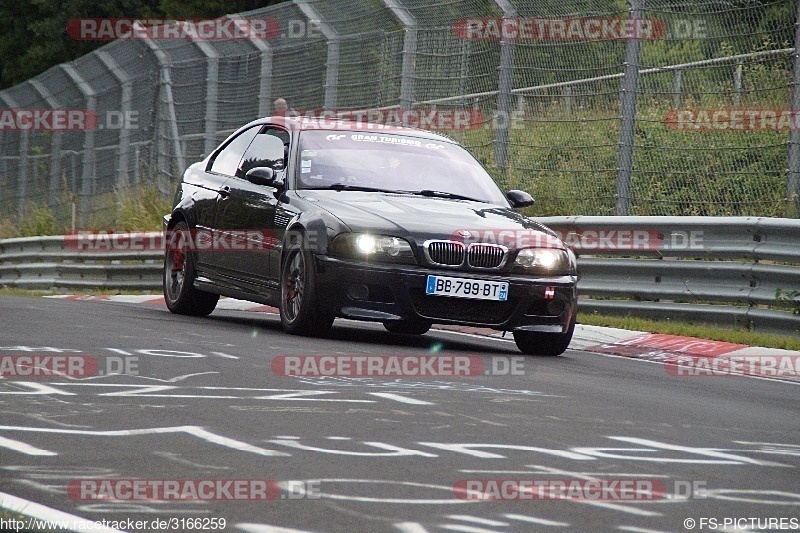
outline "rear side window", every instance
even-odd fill
[[[214,159],[211,165],[211,171],[217,173],[234,176],[244,153],[262,126],[255,126],[246,130],[230,141]]]

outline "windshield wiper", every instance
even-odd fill
[[[465,200],[472,201],[482,201],[480,200],[466,196],[444,191],[425,189],[426,190],[414,191],[403,191],[430,197],[446,198],[451,199]]]
[[[331,185],[323,187],[308,187],[303,189],[308,190],[321,190],[352,191],[379,192],[392,193],[396,193],[399,191],[394,190],[365,186],[342,184],[344,183],[336,183]]]
[[[383,192],[383,193],[404,194],[420,195],[430,197],[472,201],[482,201],[474,198],[449,192],[428,189],[420,190],[400,190],[386,189],[366,186],[343,184],[345,183],[337,183],[323,187],[307,187],[303,190],[325,190],[348,191]]]

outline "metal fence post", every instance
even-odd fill
[[[414,78],[417,44],[417,24],[416,20],[406,7],[400,5],[397,0],[383,0],[384,4],[391,10],[394,15],[404,26],[403,54],[401,79],[400,96],[400,109],[409,109],[413,106],[414,90]]]
[[[643,0],[629,0],[630,7],[629,18],[633,20],[635,29],[626,42],[626,53],[624,67],[624,75],[621,82],[621,115],[617,168],[618,173],[615,198],[615,214],[620,216],[629,215],[631,198],[633,163],[634,140],[639,70],[640,40],[640,33],[639,28],[642,20]]]
[[[681,98],[682,72],[683,71],[679,69],[675,69],[673,76],[673,108],[678,109],[680,108]]]
[[[191,40],[205,56],[207,65],[205,111],[204,148],[204,155],[209,155],[217,145],[216,136],[217,123],[219,71],[219,53],[209,44],[195,37],[191,37]]]
[[[800,216],[800,130],[794,127],[790,128],[788,144],[788,165],[786,183],[786,192],[788,204],[787,208],[790,212],[786,216]],[[795,24],[795,48],[793,54],[793,74],[791,92],[791,110],[794,117],[792,121],[794,124],[800,111],[800,54],[797,49],[800,44],[800,0],[798,0]]]
[[[325,22],[308,0],[294,0],[294,2],[307,18],[310,24],[315,24],[323,35],[326,40],[327,45],[326,76],[324,102],[324,108],[327,110],[335,110],[337,105],[337,100],[340,40],[338,34],[332,26]]]
[[[738,64],[734,69],[733,75],[734,95],[734,101],[733,103],[737,108],[740,104],[742,91],[743,73],[743,68],[742,64]]]
[[[90,201],[95,188],[95,135],[94,128],[87,128],[84,134],[84,143],[82,161],[81,186],[78,223],[80,229],[86,226],[90,212]],[[96,113],[96,92],[82,77],[72,63],[65,63],[60,66],[84,96],[87,110],[92,113]]]
[[[167,120],[170,125],[170,132],[172,136],[173,148],[175,158],[176,172],[178,176],[182,175],[185,167],[179,133],[175,108],[171,77],[170,61],[166,53],[155,41],[150,38],[143,38],[142,40],[148,47],[154,55],[160,67],[160,90],[163,90],[167,108]],[[161,181],[162,175],[158,175],[156,179],[159,190],[166,194],[172,193],[166,187],[162,187]],[[156,116],[155,120],[160,122],[160,105],[156,112]],[[169,169],[164,169],[162,174],[169,175]],[[144,28],[140,25],[137,30],[144,33]],[[159,129],[155,128],[156,136]],[[156,153],[156,158],[160,155]]]
[[[262,39],[250,36],[249,40],[254,47],[260,52],[261,63],[260,68],[260,79],[258,113],[259,117],[267,116],[271,114],[272,106],[272,69],[273,57],[271,47]]]
[[[49,188],[48,204],[51,210],[55,210],[57,204],[57,200],[61,170],[61,145],[63,136],[63,132],[57,130],[52,133],[51,146],[50,181]],[[28,81],[53,110],[57,109],[61,107],[58,101],[44,85],[42,82],[34,78]]]
[[[514,40],[502,39],[500,43],[500,58],[497,103],[497,113],[495,119],[496,132],[495,137],[495,159],[497,167],[504,173],[507,167],[509,136],[511,117],[511,107],[514,60]],[[494,0],[502,11],[504,19],[512,19],[517,17],[517,10],[510,0]]]
[[[122,127],[119,132],[118,161],[118,186],[127,182],[129,162],[130,140],[130,131],[128,125],[128,118],[131,112],[132,96],[132,86],[130,77],[118,64],[109,53],[103,50],[99,50],[95,53],[107,69],[108,69],[121,85],[121,109],[123,120]],[[138,178],[134,181],[138,185]]]
[[[565,116],[569,117],[571,115],[572,103],[572,87],[567,85],[564,89],[565,109]]]
[[[28,165],[29,135],[29,130],[25,129],[21,131],[19,150],[19,158],[17,168],[17,196],[18,200],[17,213],[17,218],[18,222],[22,222],[24,216],[26,195],[27,197]],[[13,98],[5,92],[0,92],[0,97],[5,103],[9,109],[17,109],[20,107]]]

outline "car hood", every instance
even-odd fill
[[[522,235],[526,243],[539,238],[551,246],[564,246],[554,239],[555,234],[544,226],[510,208],[482,202],[445,199],[414,195],[353,191],[306,190],[298,191],[298,195],[333,215],[354,232],[366,232],[399,236],[419,242],[429,239],[450,239],[463,240],[465,231],[470,233],[465,237],[474,242],[494,242],[514,247]]]

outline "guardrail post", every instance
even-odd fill
[[[636,110],[639,70],[639,58],[641,45],[639,31],[642,18],[643,0],[629,0],[630,5],[629,18],[633,20],[634,33],[627,39],[623,78],[621,84],[621,107],[622,113],[620,129],[618,159],[617,167],[618,173],[615,200],[615,215],[622,216],[630,214],[631,186],[633,166],[634,138],[636,118]]]
[[[495,139],[495,159],[497,167],[505,173],[507,166],[507,162],[510,124],[511,120],[511,107],[514,60],[514,41],[505,38],[500,41],[500,54],[497,102],[497,113],[495,119],[496,134]],[[494,0],[502,11],[504,19],[512,19],[517,17],[517,10],[510,0]]]
[[[788,144],[788,165],[786,183],[787,206],[788,216],[799,217],[800,213],[800,129],[794,127],[790,128]],[[800,112],[800,53],[797,49],[800,45],[800,1],[798,1],[795,25],[795,48],[793,54],[793,75],[791,87],[791,110],[794,118],[791,122],[795,123]]]
[[[332,26],[325,22],[308,0],[294,0],[294,2],[307,18],[310,24],[315,24],[323,35],[327,43],[326,76],[324,102],[324,109],[329,110],[336,110],[337,102],[340,39],[337,33]]]
[[[131,113],[132,99],[132,85],[130,77],[118,64],[109,53],[101,49],[96,52],[96,55],[104,65],[108,69],[121,85],[121,111],[123,119],[123,123],[119,133],[118,162],[118,186],[127,183],[129,162],[130,142],[130,129],[127,122]],[[138,185],[138,178],[133,181]],[[138,159],[136,163],[138,166]]]
[[[94,128],[87,128],[84,134],[84,146],[82,160],[81,187],[79,213],[79,228],[85,227],[90,213],[90,201],[95,189],[95,135]],[[87,111],[96,114],[96,92],[82,77],[72,63],[65,63],[60,66],[85,97]]]
[[[17,221],[21,222],[24,216],[26,195],[27,195],[29,135],[29,130],[22,130],[20,135],[19,154],[19,158],[17,168],[17,196],[18,200],[17,213]],[[0,92],[0,97],[11,110],[16,109],[20,107],[13,98],[5,92]]]
[[[397,0],[383,0],[384,5],[388,7],[404,27],[403,54],[400,93],[400,109],[411,109],[413,105],[415,61],[416,57],[417,41],[417,21],[404,5],[403,7]]]

